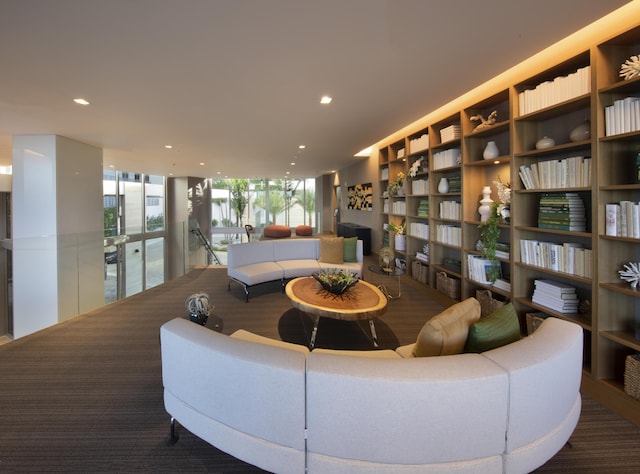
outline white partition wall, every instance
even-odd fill
[[[13,137],[13,181],[12,185],[13,251],[13,307],[14,337],[19,338],[102,305],[104,297],[103,214],[102,191],[102,150],[98,148],[63,137],[52,135],[26,135]]]

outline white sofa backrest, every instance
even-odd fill
[[[165,391],[165,406],[170,405],[174,416],[188,429],[229,453],[243,458],[274,472],[299,472],[304,469],[305,390],[305,354],[291,349],[250,342],[220,334],[184,319],[177,318],[164,324],[161,328],[162,374]]]
[[[274,262],[274,241],[265,240],[267,241],[259,241],[229,245],[227,251],[228,267],[235,268],[247,265],[265,262]]]
[[[274,249],[274,257],[275,261],[292,260],[307,260],[305,259],[317,260],[319,256],[318,251],[318,245],[319,239],[302,238],[298,239],[288,239],[273,241]]]
[[[528,444],[533,444],[538,440],[556,435],[559,439],[555,446],[559,450],[574,428],[579,416],[581,403],[579,392],[582,372],[583,346],[583,334],[580,326],[557,318],[547,318],[544,322],[533,334],[514,343],[483,353],[483,355],[508,371],[510,379],[510,398],[508,418],[508,434],[506,452],[511,453]],[[526,457],[540,459],[540,454],[532,447],[528,456],[524,456],[517,462],[527,462]],[[523,464],[516,470],[531,470],[530,465]],[[548,442],[545,446],[547,450],[554,442]]]
[[[477,354],[396,360],[360,358],[314,352],[307,355],[307,420],[308,434],[307,447],[310,472],[333,472],[348,465],[348,460],[386,464],[392,473],[393,465],[418,465],[482,459],[497,472],[501,472],[508,401],[508,374],[492,362]]]

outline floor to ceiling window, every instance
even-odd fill
[[[109,303],[163,283],[165,278],[164,258],[165,238],[165,177],[107,170],[103,174],[105,257],[105,303]]]

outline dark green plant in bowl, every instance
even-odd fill
[[[331,269],[329,270],[323,270],[313,273],[313,277],[319,282],[323,289],[330,293],[337,295],[342,295],[359,282],[359,277],[354,273],[350,271]]]

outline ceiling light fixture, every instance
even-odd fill
[[[165,145],[165,148],[167,149],[171,149],[174,147],[171,145]]]
[[[90,104],[88,101],[82,98],[75,98],[73,99],[74,103],[75,103],[79,105],[83,105],[85,106]]]
[[[291,164],[290,162],[291,166],[295,166],[296,164],[296,162],[291,162]]]
[[[332,97],[326,95],[322,97],[320,101],[321,104],[330,104],[332,101],[333,100]]]
[[[306,148],[306,145],[299,145],[298,148],[301,149],[301,150]]]

